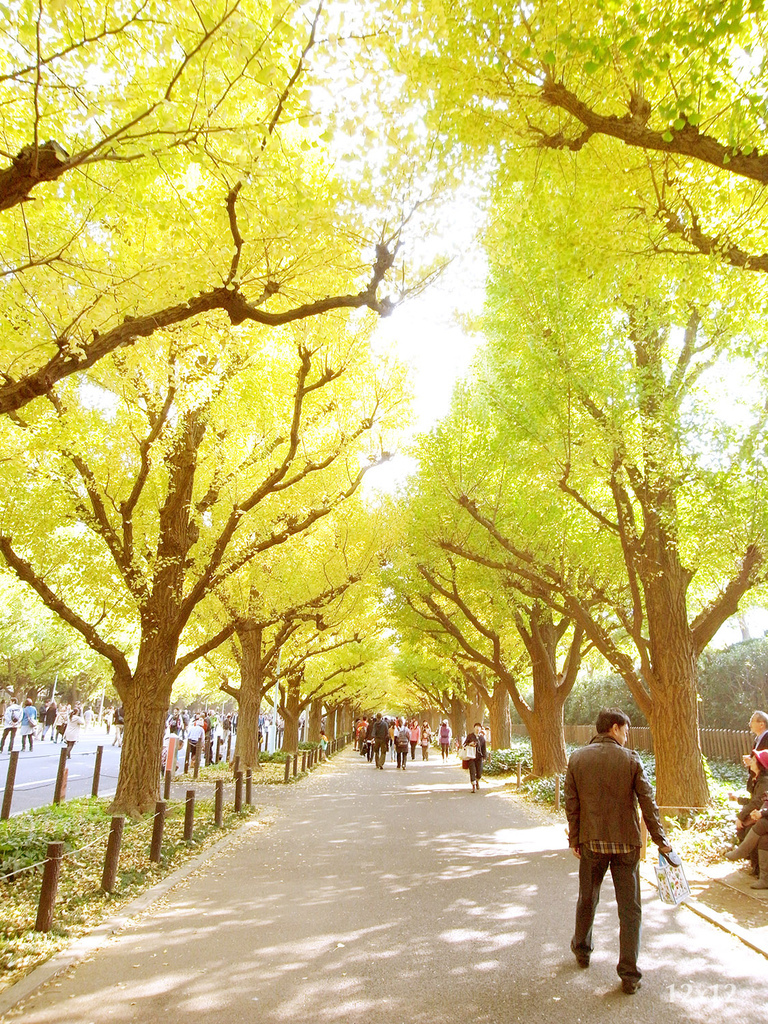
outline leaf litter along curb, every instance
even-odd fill
[[[214,827],[212,799],[197,799],[192,844],[183,840],[185,802],[168,803],[160,865],[149,863],[149,850],[154,814],[149,814],[137,820],[125,819],[115,892],[108,894],[101,891],[101,881],[111,817],[107,811],[109,801],[84,798],[58,805],[35,809],[0,823],[0,875],[15,874],[0,883],[2,910],[0,917],[0,992],[157,882],[221,838],[224,834],[258,812],[247,808],[240,814],[235,814],[231,803],[225,803],[223,829]],[[42,878],[42,868],[24,869],[44,860],[48,842],[63,841],[65,845],[52,930],[44,935],[34,931]]]

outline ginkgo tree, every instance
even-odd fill
[[[268,338],[245,326],[236,336],[207,324],[164,335],[164,357],[151,359],[135,348],[101,361],[86,382],[71,380],[53,391],[46,407],[21,425],[5,421],[2,444],[15,458],[4,463],[4,498],[0,515],[0,549],[9,567],[111,664],[115,686],[126,708],[125,738],[114,808],[133,814],[145,811],[155,800],[160,742],[172,685],[183,669],[230,637],[234,626],[211,615],[208,634],[200,634],[199,621],[207,602],[249,563],[304,533],[355,494],[368,468],[386,457],[386,431],[400,415],[403,395],[398,367],[377,371],[367,345],[368,324],[342,319],[313,332],[297,327]]]
[[[765,579],[764,374],[765,337],[759,320],[747,320],[718,275],[703,279],[695,266],[655,257],[587,275],[576,273],[554,232],[545,231],[546,210],[533,208],[498,221],[485,327],[490,341],[481,375],[491,410],[486,436],[497,465],[496,473],[462,482],[460,500],[468,517],[494,543],[497,553],[484,562],[506,572],[517,588],[570,618],[625,681],[654,731],[659,802],[676,807],[703,805],[708,795],[698,742],[697,658],[725,620],[737,611],[741,599]],[[739,370],[741,353],[750,351],[754,367],[728,413],[718,401],[724,379]]]

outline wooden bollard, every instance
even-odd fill
[[[293,759],[292,773],[294,778],[297,777],[298,771],[298,753],[294,753],[292,761]]]
[[[253,779],[252,774],[252,768],[247,768],[245,776],[245,793],[246,805],[249,807],[253,807],[252,792]]]
[[[521,785],[522,771],[522,762],[518,760],[517,765],[517,785],[518,789]]]
[[[235,755],[233,762],[233,776],[234,778],[241,769],[240,766],[240,755]]]
[[[195,789],[186,790],[184,829],[184,841],[191,842],[193,838],[195,803]]]
[[[185,752],[183,772],[185,775],[188,773],[191,754],[190,748],[189,741],[187,741]]]
[[[64,848],[65,843],[57,841],[48,843],[35,928],[37,932],[47,932],[51,930]]]
[[[240,813],[242,809],[243,773],[239,771],[235,777],[235,790],[234,807],[235,813]]]
[[[555,781],[555,807],[556,811],[560,811],[561,800],[561,796],[560,792],[561,786],[561,779],[560,775],[557,775]]]
[[[10,755],[2,805],[2,809],[0,812],[0,820],[7,820],[10,815],[12,801],[19,754],[19,750],[11,750]]]
[[[289,781],[291,765],[291,759],[290,754],[286,759],[285,763],[284,782],[286,783]]]
[[[232,733],[230,728],[228,733],[227,742],[227,749],[226,758],[227,762],[230,762],[232,758]]]
[[[98,794],[100,779],[100,775],[103,753],[103,745],[97,745],[93,776],[91,796],[94,798],[98,798]]]
[[[217,764],[221,761],[223,741],[223,737],[218,736],[216,740],[216,744],[215,761]]]
[[[301,770],[303,774],[306,771],[307,761],[307,752],[305,749],[302,753],[302,757]]]
[[[214,822],[216,827],[223,827],[223,815],[224,793],[224,780],[216,780],[215,785],[215,795]]]
[[[101,888],[106,892],[112,892],[116,881],[120,849],[125,819],[121,816],[114,816],[111,821],[104,866]]]
[[[172,773],[170,770],[166,770],[164,777],[164,785],[163,798],[166,802],[170,798],[170,794],[172,781]]]
[[[167,807],[167,803],[163,800],[156,803],[149,859],[154,863],[160,863],[163,834]]]
[[[53,803],[58,805],[65,798],[67,778],[68,772],[66,764],[68,757],[68,750],[64,746],[61,751],[54,792]]]
[[[201,759],[202,747],[202,741],[199,739],[196,745],[193,774],[193,779],[197,781],[199,772]]]

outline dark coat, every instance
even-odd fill
[[[657,845],[668,846],[650,784],[646,778],[640,758],[635,751],[623,747],[608,734],[599,734],[592,739],[589,745],[574,752],[569,761],[565,785],[566,808],[569,830],[569,845],[574,848],[599,840],[641,847],[641,835],[637,812],[638,802],[649,833]]]

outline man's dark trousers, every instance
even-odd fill
[[[579,871],[579,895],[577,905],[575,930],[572,947],[574,953],[588,958],[592,951],[592,931],[595,914],[599,901],[601,884],[609,865],[611,870],[615,890],[620,926],[620,955],[617,971],[621,978],[640,979],[642,975],[637,966],[640,942],[641,914],[639,867],[639,847],[630,853],[608,854],[595,853],[584,845],[581,851]]]
[[[374,742],[376,767],[383,768],[386,759],[386,755],[388,747],[388,740],[383,740],[376,739]]]

